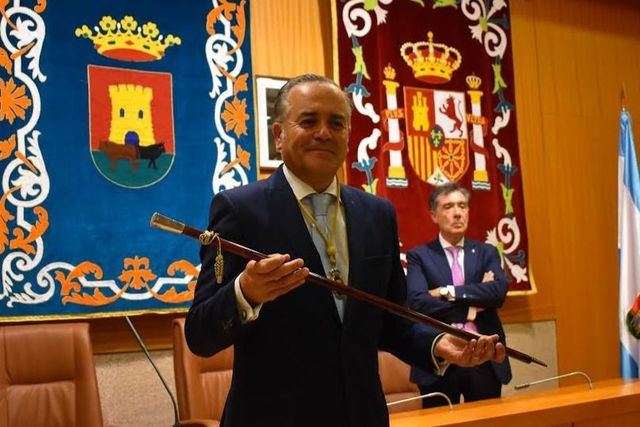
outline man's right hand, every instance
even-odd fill
[[[290,260],[290,255],[272,254],[267,258],[257,261],[249,261],[239,278],[240,287],[243,295],[250,304],[256,305],[271,301],[284,294],[303,284],[309,274],[309,269],[305,267],[302,259]]]
[[[477,366],[489,360],[495,362],[502,363],[506,356],[506,348],[499,340],[498,335],[481,335],[478,340],[474,339],[468,341],[450,334],[446,333],[437,342],[433,352],[434,356],[442,358],[447,362],[451,363],[464,367],[470,367]]]

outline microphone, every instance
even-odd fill
[[[385,405],[388,407],[395,405],[420,399],[433,397],[438,396],[444,398],[447,402],[449,409],[449,411],[453,411],[453,407],[451,401],[447,395],[443,393],[439,392],[433,392],[422,395],[390,402]]]
[[[590,389],[593,389],[592,379],[585,373],[581,371],[575,371],[570,373],[551,377],[531,382],[515,385],[514,388],[515,390],[519,390],[527,388],[530,386],[535,385],[546,382],[571,376],[583,376],[587,380]]]
[[[177,404],[175,398],[166,382],[155,363],[153,361],[146,347],[136,329],[128,316],[124,316],[125,319],[128,325],[135,337],[140,347],[143,351],[146,357],[154,369],[158,377],[162,383],[165,389],[171,400],[173,408],[174,416],[174,422],[173,427],[181,427],[179,422],[179,418]]]

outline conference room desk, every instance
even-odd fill
[[[545,426],[562,427],[594,427],[598,426],[635,427],[640,426],[640,380],[631,380],[614,379],[592,383],[594,387],[591,391],[587,383],[536,392],[531,389],[524,390],[515,395],[501,398],[455,405],[451,411],[444,407],[392,414],[390,418],[390,427],[433,427],[437,426],[488,427],[541,427]]]

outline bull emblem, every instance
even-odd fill
[[[164,143],[158,143],[147,146],[139,146],[128,144],[119,144],[109,141],[101,141],[98,149],[103,152],[109,158],[110,168],[112,171],[116,171],[117,163],[117,159],[122,159],[129,160],[132,172],[138,171],[138,160],[149,160],[148,167],[156,170],[158,169],[156,161],[165,151]]]

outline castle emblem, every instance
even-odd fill
[[[75,36],[86,38],[92,41],[97,52],[106,57],[123,61],[142,62],[155,61],[163,58],[168,47],[181,44],[180,38],[170,34],[165,36],[161,34],[155,23],[149,22],[139,26],[137,21],[131,16],[126,16],[118,22],[110,16],[103,16],[98,25],[94,27],[95,33],[86,24],[75,30]]]
[[[171,75],[167,73],[146,72],[89,65],[88,70],[90,108],[90,142],[92,159],[99,172],[108,180],[118,185],[129,188],[140,188],[149,186],[161,180],[169,171],[173,162],[175,151],[172,106]]]

